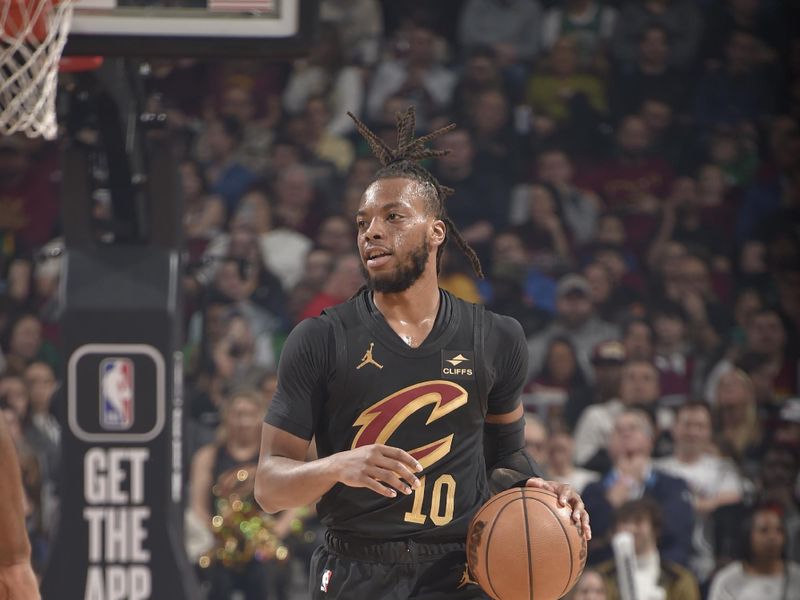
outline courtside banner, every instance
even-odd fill
[[[178,260],[173,250],[149,246],[116,246],[99,249],[68,249],[62,333],[64,364],[62,395],[58,402],[63,409],[60,525],[46,566],[42,588],[44,600],[194,600],[201,597],[183,547],[183,484],[182,457],[183,407],[178,305]]]

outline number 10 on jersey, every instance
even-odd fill
[[[449,474],[442,474],[435,481],[432,487],[429,515],[423,512],[426,502],[425,498],[427,489],[426,476],[421,477],[419,487],[414,490],[414,496],[412,510],[405,513],[404,521],[423,525],[429,516],[435,526],[444,526],[452,520],[454,513],[454,502],[456,486],[456,480]]]

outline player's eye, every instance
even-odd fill
[[[366,226],[366,221],[364,220],[357,220],[357,228],[360,229],[364,229]]]
[[[391,220],[396,220],[400,218],[400,215],[396,213],[389,213],[387,217],[388,220],[393,221]]]

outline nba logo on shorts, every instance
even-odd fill
[[[100,367],[100,424],[103,429],[110,430],[125,430],[130,428],[133,423],[134,395],[134,384],[133,380],[134,370],[132,360],[125,358],[107,358],[102,360]]]
[[[320,590],[327,593],[331,577],[332,577],[332,570],[325,570],[322,576]]]

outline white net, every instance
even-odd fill
[[[55,99],[57,88],[58,65],[68,35],[72,13],[72,0],[4,0],[0,0],[0,134],[5,135],[22,132],[31,137],[41,136],[52,140],[57,134]]]

